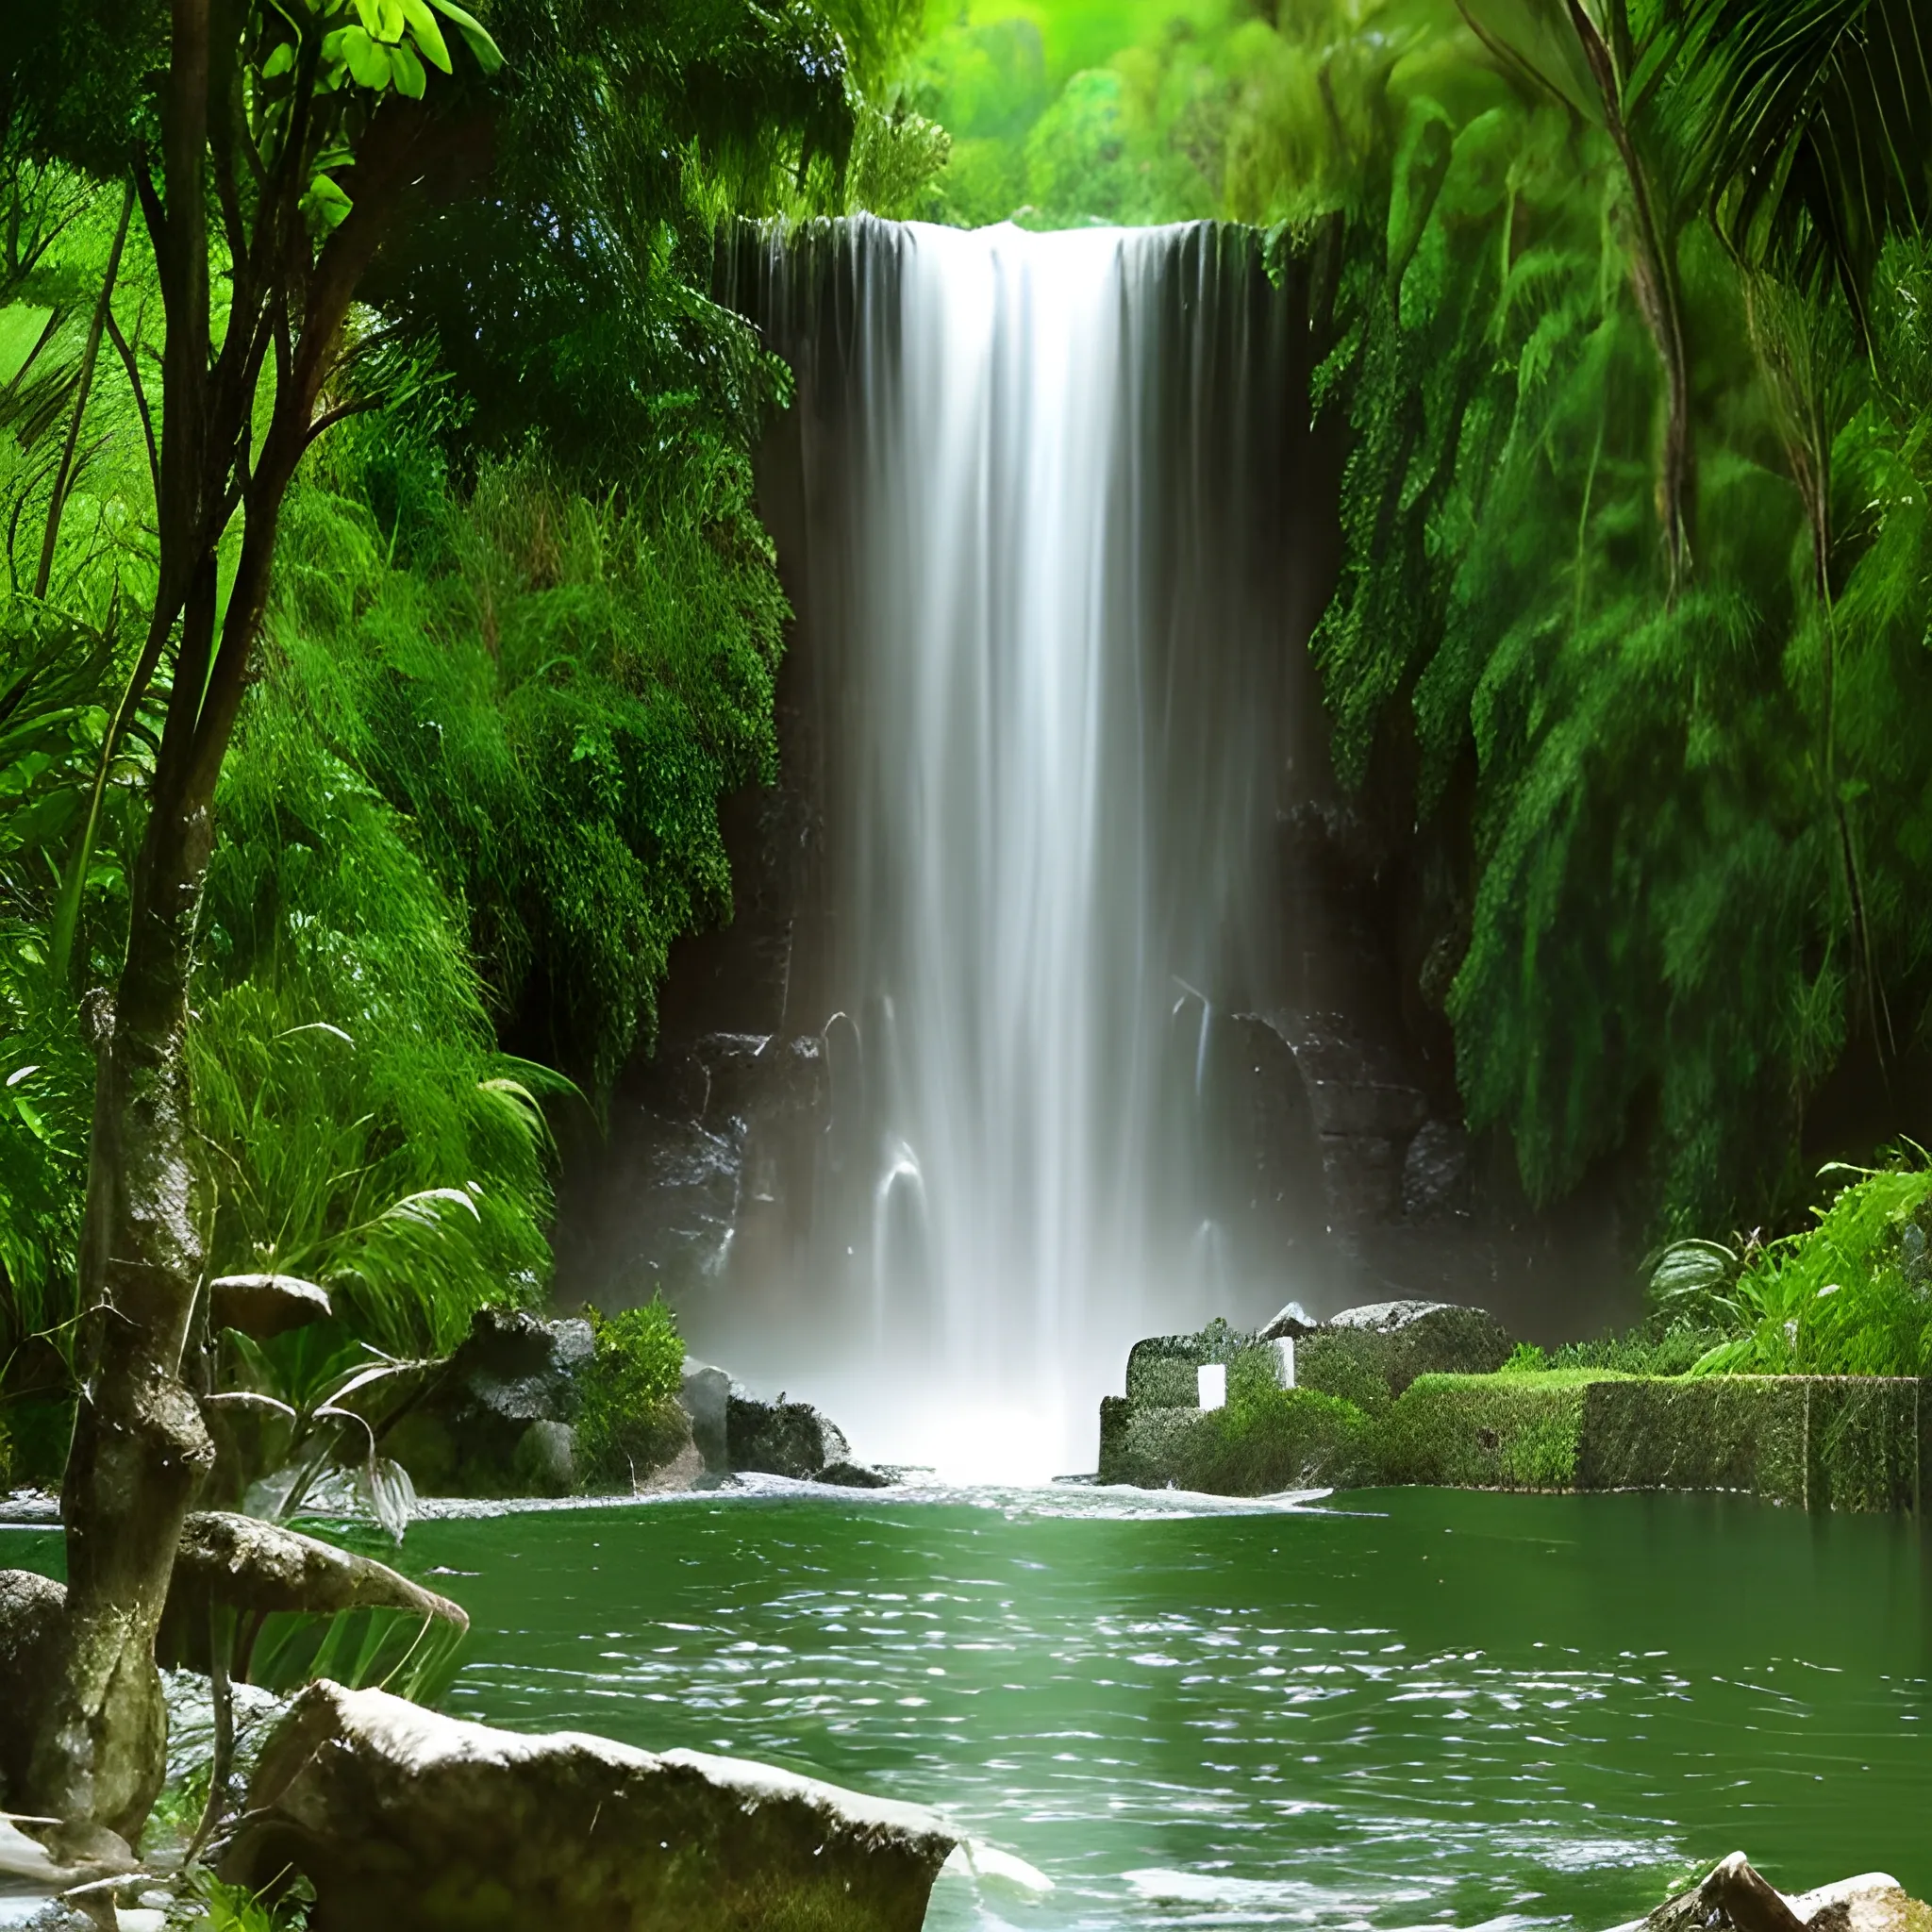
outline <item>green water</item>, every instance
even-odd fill
[[[1611,1925],[1649,1908],[1674,1880],[1740,1846],[1788,1889],[1883,1867],[1922,1895],[1932,1889],[1932,1679],[1924,1557],[1917,1526],[1893,1520],[1808,1517],[1739,1500],[1665,1496],[1522,1497],[1420,1490],[1362,1494],[1295,1511],[1130,1514],[1108,1492],[934,1502],[720,1499],[419,1524],[408,1553],[473,1611],[475,1643],[448,1707],[509,1727],[583,1727],[658,1749],[681,1744],[778,1761],[876,1792],[941,1804],[972,1831],[1044,1870],[1057,1889],[1041,1902],[947,1875],[929,1927],[1355,1927]]]
[[[1309,1509],[1191,1511],[1182,1501],[1103,1491],[991,1492],[946,1502],[721,1497],[418,1523],[403,1557],[471,1609],[474,1642],[447,1707],[513,1728],[585,1727],[652,1748],[690,1745],[783,1763],[873,1791],[943,1805],[968,1830],[1041,1868],[1057,1888],[1041,1900],[947,1874],[936,1893],[929,1932],[1175,1927],[1609,1927],[1648,1908],[1677,1879],[1740,1847],[1788,1890],[1877,1867],[1932,1892],[1932,1596],[1919,1527],[1903,1520],[1807,1516],[1728,1497],[1524,1497],[1413,1490],[1356,1494]],[[0,1562],[51,1562],[52,1535],[0,1537]]]

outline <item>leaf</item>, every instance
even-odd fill
[[[317,227],[325,231],[339,225],[351,210],[353,205],[349,196],[333,179],[324,175],[318,175],[312,179],[308,192],[303,198],[302,206],[305,213]]]
[[[290,72],[294,63],[294,47],[292,42],[284,40],[275,47],[261,66],[260,73],[263,79],[273,79]]]
[[[435,14],[426,0],[401,0],[402,11],[411,30],[416,47],[422,58],[446,75],[453,73],[451,58]]]
[[[397,92],[410,99],[424,99],[426,87],[426,75],[412,45],[405,42],[389,49]]]
[[[399,1463],[388,1457],[373,1457],[365,1469],[372,1507],[379,1523],[398,1544],[402,1541],[417,1503],[416,1493],[408,1471]]]
[[[451,0],[429,0],[435,8],[457,26],[482,72],[487,75],[496,74],[505,64],[503,56],[492,38],[477,20]]]
[[[341,50],[352,75],[358,85],[378,91],[389,86],[391,71],[390,50],[376,42],[362,27],[350,27],[344,31]]]

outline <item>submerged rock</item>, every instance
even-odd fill
[[[264,1753],[221,1868],[225,1877],[260,1890],[299,1872],[313,1886],[312,1932],[361,1932],[390,1924],[432,1932],[581,1924],[646,1932],[748,1932],[763,1927],[838,1927],[840,1932],[919,1932],[935,1877],[959,1836],[933,1810],[871,1798],[769,1767],[682,1750],[659,1757],[583,1733],[522,1736],[440,1715],[377,1690],[351,1691],[325,1681],[305,1690]]]

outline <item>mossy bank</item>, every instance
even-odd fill
[[[1636,1374],[1613,1368],[1527,1366],[1490,1317],[1474,1310],[1393,1303],[1282,1333],[1241,1334],[1218,1324],[1195,1336],[1152,1338],[1131,1352],[1124,1395],[1101,1404],[1100,1481],[1253,1495],[1297,1488],[1418,1484],[1538,1491],[1728,1490],[1807,1509],[1920,1512],[1932,1499],[1932,1387],[1914,1377]],[[1213,1362],[1225,1367],[1225,1403],[1200,1407],[1196,1373]]]

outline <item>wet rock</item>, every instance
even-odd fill
[[[221,1869],[225,1879],[262,1889],[295,1870],[314,1887],[313,1932],[360,1932],[389,1924],[433,1932],[483,1925],[621,1925],[641,1932],[752,1932],[758,1927],[821,1925],[845,1932],[918,1932],[935,1876],[959,1839],[934,1811],[874,1799],[768,1767],[681,1750],[659,1757],[582,1733],[525,1736],[451,1719],[383,1693],[318,1683],[305,1690],[264,1754]]]
[[[691,1421],[692,1439],[702,1457],[705,1473],[721,1476],[730,1471],[728,1424],[730,1379],[724,1370],[687,1357],[684,1367],[679,1400]]]
[[[841,1459],[820,1470],[816,1478],[820,1483],[849,1488],[878,1489],[892,1487],[895,1477],[882,1469]]]
[[[815,1478],[830,1466],[850,1462],[850,1445],[835,1423],[808,1403],[787,1401],[783,1394],[771,1403],[755,1396],[739,1385],[732,1385],[727,1405],[727,1447],[731,1471],[767,1473],[803,1480]]]
[[[65,1611],[65,1586],[32,1572],[0,1570],[0,1709],[8,1720],[0,1725],[0,1810],[25,1810],[27,1757],[38,1727],[36,1720],[43,1691],[56,1674]]]
[[[475,1316],[471,1333],[429,1383],[421,1398],[384,1438],[383,1450],[407,1469],[419,1492],[485,1497],[564,1493],[571,1482],[557,1487],[563,1443],[552,1429],[525,1450],[525,1440],[538,1424],[572,1424],[579,1408],[578,1378],[594,1357],[596,1341],[589,1323],[580,1319],[547,1322],[525,1312],[485,1307]]]
[[[1783,1895],[1758,1874],[1740,1851],[1723,1860],[1698,1884],[1617,1932],[1920,1932],[1932,1924],[1932,1910],[1908,1897],[1896,1879],[1886,1874],[1868,1874],[1800,1894]]]
[[[1411,1140],[1404,1162],[1402,1185],[1403,1211],[1408,1219],[1421,1221],[1467,1216],[1473,1205],[1472,1152],[1469,1138],[1464,1128],[1437,1119],[1424,1122]]]

